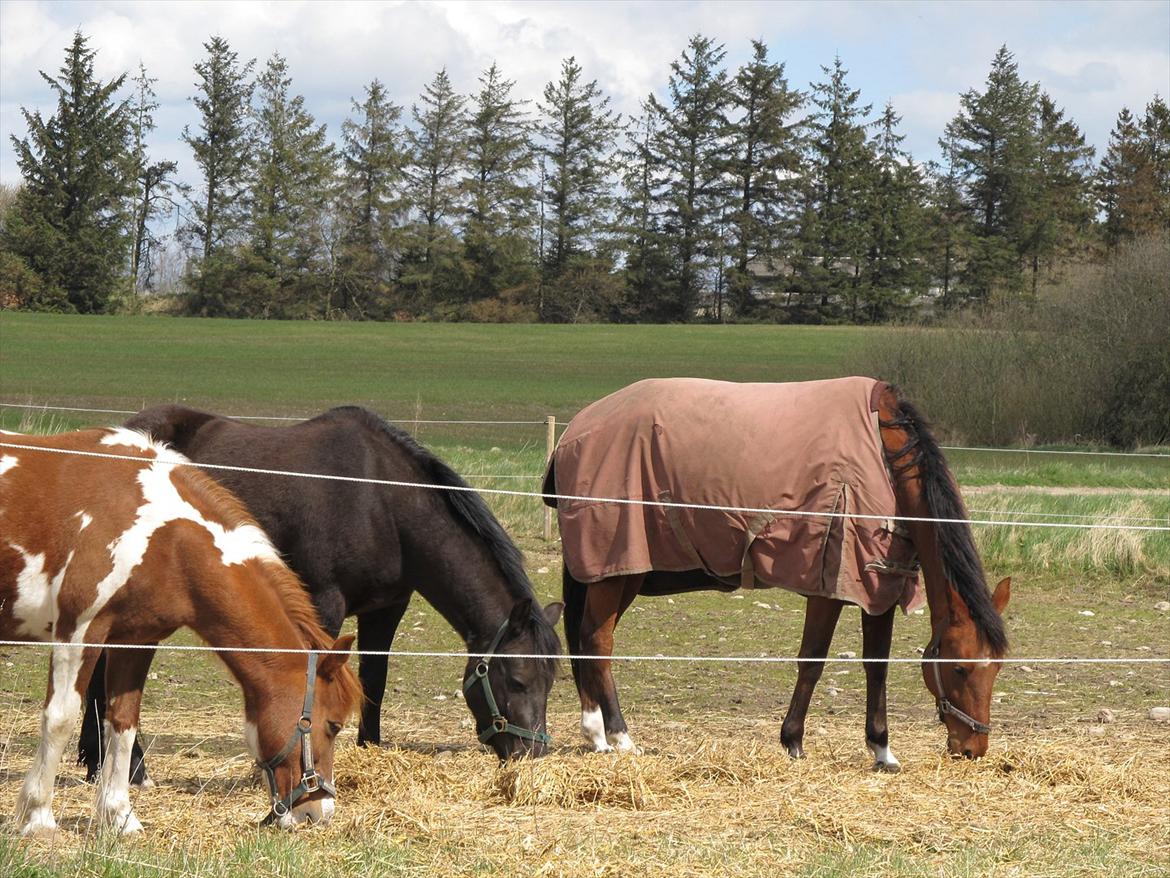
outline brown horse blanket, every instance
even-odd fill
[[[565,563],[574,579],[587,583],[624,574],[701,569],[731,586],[776,587],[853,602],[874,615],[899,603],[905,611],[922,604],[913,546],[895,524],[895,496],[880,442],[875,401],[884,385],[872,379],[856,377],[789,384],[734,383],[688,378],[643,380],[593,403],[573,418],[549,462],[557,494],[597,499],[559,499],[557,506]],[[748,508],[750,512],[612,503],[613,498]],[[876,515],[881,519],[787,514],[783,511]],[[546,493],[554,493],[554,485],[546,478]]]

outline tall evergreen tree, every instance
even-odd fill
[[[800,166],[800,147],[795,124],[789,117],[803,105],[804,97],[798,90],[790,88],[784,74],[784,64],[768,61],[768,47],[761,41],[754,40],[752,61],[740,68],[730,87],[731,106],[739,115],[729,129],[731,164],[729,170],[737,182],[732,217],[734,232],[734,264],[730,274],[729,291],[733,309],[741,316],[753,309],[752,288],[754,279],[748,265],[757,263],[768,277],[779,274],[776,261],[794,234],[793,226],[797,215],[797,183]]]
[[[1157,171],[1137,122],[1128,108],[1123,108],[1111,133],[1109,143],[1098,170],[1096,186],[1098,204],[1104,216],[1103,231],[1106,245],[1111,249],[1128,240],[1153,232],[1159,227]]]
[[[1093,148],[1087,145],[1083,134],[1071,119],[1067,119],[1049,95],[1040,93],[1036,124],[1037,150],[1032,194],[1029,200],[1029,210],[1025,217],[1024,253],[1029,262],[1031,295],[1035,299],[1042,265],[1052,268],[1057,260],[1073,252],[1085,242],[1092,217],[1091,194]]]
[[[559,277],[572,257],[585,253],[607,223],[612,206],[611,187],[613,168],[613,153],[620,128],[620,117],[609,108],[609,98],[602,95],[596,80],[585,82],[582,77],[582,69],[572,56],[563,61],[559,80],[549,82],[544,89],[537,130],[543,141],[540,152],[544,159],[546,172],[542,195],[548,207],[547,227],[549,235],[544,267],[551,278]]]
[[[956,165],[963,180],[966,203],[974,215],[972,245],[962,278],[968,294],[985,303],[996,293],[1015,295],[1023,289],[1024,279],[1021,269],[1023,243],[1027,238],[1027,217],[1034,212],[1034,171],[1038,150],[1036,131],[1038,87],[1021,79],[1013,54],[1004,46],[996,53],[983,93],[972,89],[960,96],[961,112],[947,125],[945,138],[954,141]]]
[[[58,77],[40,74],[58,98],[56,112],[46,121],[40,113],[21,108],[28,130],[28,138],[11,137],[23,183],[5,223],[4,245],[41,279],[39,299],[32,306],[95,313],[106,310],[125,271],[127,248],[123,207],[129,192],[125,172],[127,161],[128,117],[127,104],[114,98],[126,78],[124,74],[104,84],[94,77],[95,51],[89,48],[87,39],[78,31],[67,49]]]
[[[534,190],[529,177],[535,163],[530,135],[531,127],[522,102],[512,97],[514,82],[503,77],[495,62],[480,77],[481,89],[473,98],[468,127],[467,174],[463,182],[467,200],[464,230],[464,258],[468,267],[468,297],[473,300],[497,297],[503,292],[523,285],[532,279],[532,233],[534,229]]]
[[[203,180],[202,189],[189,194],[188,222],[182,234],[196,246],[197,255],[190,267],[191,311],[208,314],[224,313],[223,289],[218,266],[211,264],[219,250],[240,243],[247,209],[246,193],[253,152],[250,136],[250,110],[254,83],[250,80],[255,60],[242,63],[224,38],[216,36],[204,44],[206,57],[194,65],[198,92],[192,99],[201,116],[197,133],[185,127],[181,138],[191,147]]]
[[[318,125],[304,106],[303,96],[292,94],[287,62],[281,55],[273,54],[257,82],[257,102],[251,134],[256,156],[249,188],[249,212],[247,229],[251,253],[267,282],[259,284],[244,293],[246,301],[239,304],[250,313],[277,316],[303,316],[320,313],[328,300],[323,300],[321,264],[323,225],[334,179],[335,153],[327,138],[325,124]]]
[[[807,122],[809,143],[805,186],[805,208],[801,223],[799,252],[795,264],[804,298],[820,321],[837,318],[841,303],[851,303],[854,314],[861,297],[861,261],[866,250],[869,231],[865,209],[868,186],[872,178],[873,156],[866,136],[866,119],[873,106],[860,104],[860,91],[850,88],[846,80],[848,72],[837,57],[832,68],[822,67],[826,80],[812,85],[811,101],[815,108]]]
[[[661,206],[656,196],[655,172],[657,165],[656,143],[659,114],[648,99],[642,105],[642,113],[626,127],[624,148],[619,151],[622,196],[617,214],[621,250],[624,256],[625,300],[618,309],[623,320],[660,322],[671,319],[675,313],[671,306],[677,298],[677,263],[670,249],[670,239],[665,232]]]
[[[128,104],[129,133],[128,174],[133,186],[133,192],[128,204],[130,239],[129,277],[131,289],[153,290],[152,254],[161,244],[150,223],[172,205],[173,176],[178,165],[172,161],[151,162],[147,149],[146,139],[156,128],[153,113],[159,107],[153,87],[158,78],[150,77],[140,62],[138,74],[132,81],[135,87],[134,93]]]
[[[413,127],[406,131],[408,159],[405,169],[407,203],[415,218],[406,229],[407,259],[400,281],[412,291],[414,311],[433,306],[448,285],[446,279],[455,273],[458,248],[453,226],[461,212],[463,201],[460,173],[465,166],[467,151],[467,119],[464,97],[456,94],[444,68],[425,87],[419,103],[412,106]]]
[[[1158,195],[1157,205],[1155,211],[1162,229],[1170,229],[1170,107],[1161,96],[1157,96],[1147,105],[1142,124],[1142,136],[1153,170],[1155,185]]]
[[[648,101],[658,116],[655,155],[661,173],[657,193],[663,204],[666,229],[674,239],[671,248],[677,259],[673,300],[656,309],[664,320],[690,321],[701,299],[706,277],[719,236],[718,229],[726,210],[729,193],[725,183],[727,112],[730,96],[726,71],[721,66],[727,51],[708,38],[695,34],[677,61],[672,62],[668,86],[669,102],[663,105],[652,94]]]
[[[957,147],[953,139],[939,140],[943,161],[929,163],[925,215],[927,230],[927,267],[931,280],[940,284],[941,304],[944,309],[956,305],[955,284],[964,260],[970,238],[970,214],[963,199],[962,180],[956,166],[955,155]]]
[[[852,321],[880,322],[888,320],[907,305],[914,295],[925,290],[927,282],[923,253],[926,249],[926,232],[923,205],[925,198],[924,181],[911,156],[901,147],[905,137],[896,130],[902,119],[895,111],[891,102],[887,103],[876,124],[875,135],[870,146],[874,159],[866,204],[868,227],[859,296],[854,299]],[[858,311],[858,304],[864,307],[864,314]]]
[[[332,307],[342,311],[356,310],[367,314],[373,305],[388,300],[401,255],[401,229],[405,207],[402,194],[404,154],[398,143],[401,108],[391,103],[382,83],[375,78],[366,88],[364,102],[353,101],[353,110],[358,117],[342,123],[342,176],[338,220],[341,224],[340,280],[335,289]]]

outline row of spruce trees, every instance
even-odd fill
[[[146,69],[102,83],[94,77],[94,51],[78,32],[56,77],[41,74],[58,99],[54,116],[24,111],[28,136],[13,139],[23,180],[0,210],[0,306],[95,313],[121,308],[134,294],[154,289],[159,254],[180,244],[186,260],[181,298],[188,313],[236,317],[602,321],[769,320],[803,322],[878,322],[897,317],[923,294],[942,307],[1026,302],[1067,263],[1098,258],[1120,243],[1170,226],[1170,110],[1155,96],[1140,119],[1123,108],[1100,163],[1078,127],[1037,84],[1025,81],[1006,46],[995,55],[984,88],[967,91],[940,141],[941,161],[919,164],[903,149],[899,115],[889,102],[877,114],[849,84],[839,58],[806,91],[793,87],[762,41],[754,42],[751,60],[733,73],[724,67],[725,49],[697,35],[673,64],[663,96],[649,95],[636,118],[622,119],[572,57],[534,105],[515,96],[513,82],[494,64],[480,75],[478,92],[462,96],[440,70],[405,115],[377,78],[366,86],[335,142],[294,91],[286,60],[275,53],[260,70],[215,36],[194,68],[197,121],[182,132],[200,176],[197,186],[180,185],[174,162],[154,161],[148,149],[158,103]]]

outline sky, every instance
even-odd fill
[[[919,161],[935,157],[942,128],[957,112],[962,91],[983,88],[992,57],[1002,44],[1015,54],[1022,77],[1040,84],[1081,128],[1100,156],[1122,105],[1140,114],[1155,94],[1170,95],[1170,2],[852,2],[513,2],[250,2],[45,2],[41,0],[0,0],[0,182],[15,183],[19,176],[9,135],[26,136],[21,107],[51,115],[56,104],[38,70],[55,75],[74,32],[79,29],[97,51],[96,72],[105,80],[145,63],[161,102],[151,148],[154,158],[176,160],[182,180],[198,179],[188,148],[179,139],[184,125],[197,126],[192,66],[204,55],[203,41],[222,35],[242,57],[263,60],[278,51],[287,59],[295,91],[334,139],[365,84],[377,77],[406,112],[438,69],[445,67],[462,93],[475,92],[479,74],[494,61],[516,85],[516,96],[538,101],[545,83],[558,76],[562,59],[572,54],[622,114],[636,113],[646,94],[665,90],[671,64],[696,32],[724,44],[731,72],[750,57],[752,39],[764,39],[773,60],[784,62],[790,84],[805,90],[838,55],[849,72],[848,81],[877,112],[888,99],[903,118],[904,144]]]

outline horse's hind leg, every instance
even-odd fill
[[[867,690],[866,744],[875,757],[873,768],[880,771],[899,772],[901,765],[889,747],[887,720],[887,692],[888,660],[890,654],[895,608],[891,607],[886,613],[874,616],[862,612],[863,651]]]
[[[388,651],[397,628],[409,603],[411,593],[407,591],[399,600],[387,607],[359,614],[357,618],[357,630],[359,657],[359,677],[365,697],[362,702],[357,742],[359,746],[380,746],[380,714],[385,691],[388,666],[388,655],[367,655],[366,651],[384,653]]]
[[[619,618],[637,594],[643,579],[642,575],[608,579],[584,587],[586,591],[579,627],[578,640],[581,654],[600,658],[577,661],[576,676],[582,707],[582,734],[597,752],[613,750],[628,751],[636,750],[621,712],[612,673],[613,633]]]
[[[96,648],[55,647],[52,652],[48,693],[42,716],[41,737],[37,752],[28,770],[16,805],[15,820],[23,836],[50,836],[57,828],[52,809],[55,776],[65,747],[76,723],[83,692],[87,686],[100,650]]]
[[[843,607],[843,602],[819,597],[808,597],[805,620],[799,655],[800,659],[816,659],[821,661],[802,661],[798,663],[797,680],[788,711],[782,724],[781,740],[792,758],[804,758],[803,741],[806,716],[814,689],[823,671],[824,661],[830,647],[833,634]]]
[[[96,794],[95,810],[101,823],[125,835],[143,830],[134,813],[129,798],[129,789],[143,688],[155,653],[154,649],[118,649],[107,657],[106,686],[109,703],[104,726],[105,749],[102,762],[102,775]]]

